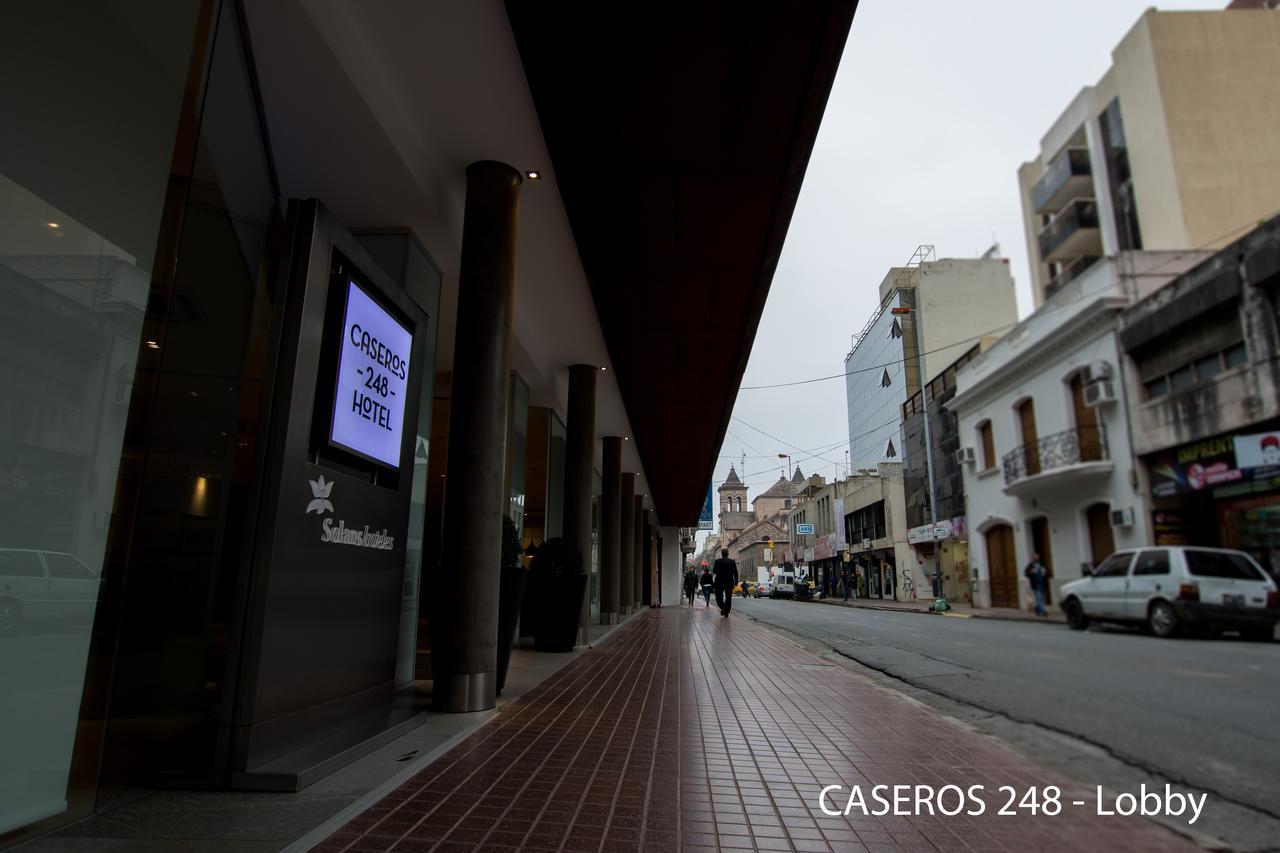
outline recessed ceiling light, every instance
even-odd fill
[[[624,441],[628,441],[629,439],[629,437],[628,436],[624,436],[623,439]]]
[[[602,372],[608,370],[607,366],[601,366],[600,369]]]
[[[61,228],[60,223],[52,221],[47,223],[49,228],[56,229]]]
[[[541,179],[542,175],[540,170],[532,169],[534,170],[528,170],[525,172],[526,178],[532,181],[536,181]]]
[[[146,340],[146,346],[151,349],[160,349],[158,342],[151,340]]]

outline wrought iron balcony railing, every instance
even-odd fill
[[[1109,460],[1105,431],[1098,425],[1070,429],[1046,436],[1033,443],[1021,446],[1002,457],[1004,481],[1007,486],[1026,478],[1069,466]]]

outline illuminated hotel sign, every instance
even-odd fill
[[[338,364],[338,373],[329,440],[335,445],[369,460],[399,468],[409,363],[413,340],[413,334],[353,281],[348,280]]]

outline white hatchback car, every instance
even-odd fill
[[[1270,641],[1280,617],[1280,595],[1276,583],[1251,557],[1243,552],[1211,548],[1172,546],[1122,550],[1111,555],[1087,577],[1062,585],[1061,604],[1071,628],[1082,630],[1092,621],[1143,623],[1158,637],[1170,637],[1185,627],[1202,627],[1211,630],[1237,630],[1249,640]]]

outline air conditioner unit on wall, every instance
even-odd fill
[[[1134,519],[1132,508],[1125,508],[1123,509],[1112,509],[1110,515],[1111,525],[1115,527],[1129,527],[1133,525]]]
[[[1109,380],[1099,380],[1088,384],[1084,388],[1084,401],[1086,406],[1092,407],[1115,402],[1116,397],[1114,383]]]
[[[1091,363],[1082,370],[1082,379],[1085,384],[1093,383],[1112,378],[1112,369],[1110,363],[1100,360]]]
[[[963,447],[956,450],[956,462],[959,464],[967,464],[972,465],[976,463],[976,457],[974,448],[968,447]]]

